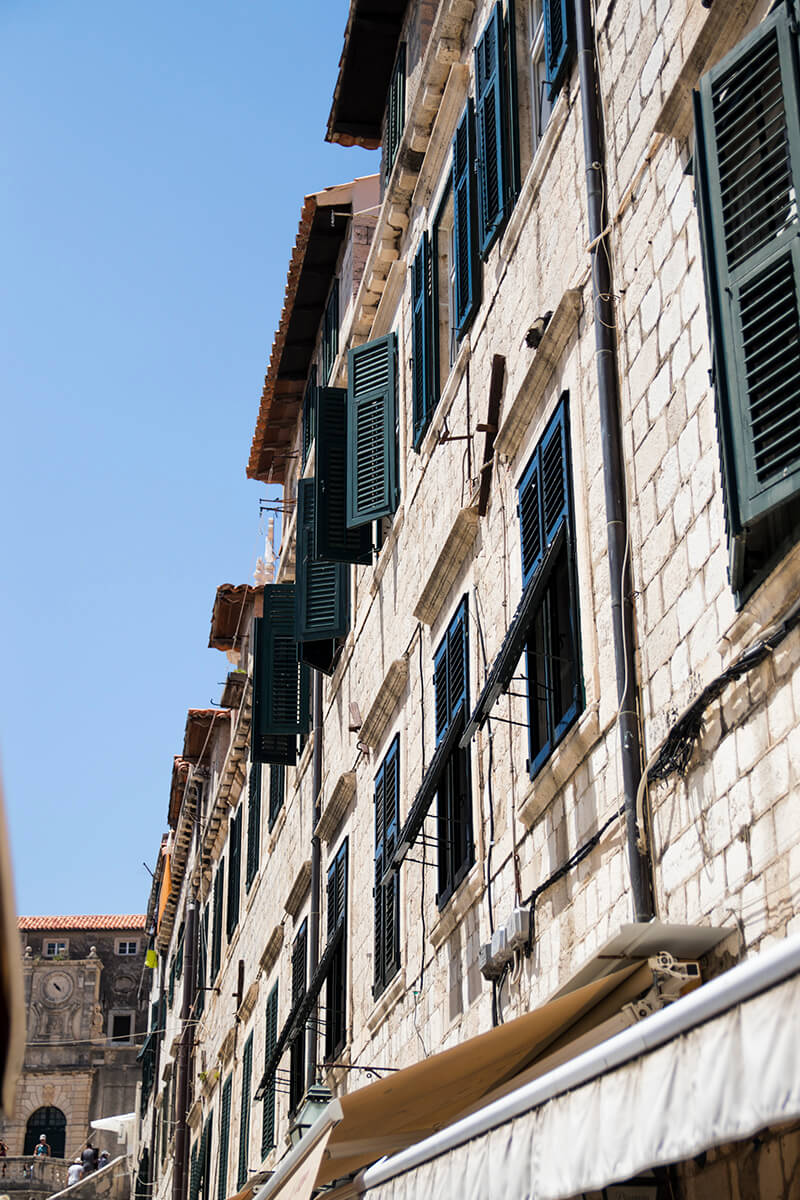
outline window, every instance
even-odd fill
[[[440,908],[446,903],[466,874],[474,860],[469,751],[456,744],[444,764],[437,791],[438,887],[437,902]],[[453,726],[464,722],[468,701],[468,616],[465,596],[434,656],[435,724],[437,746],[441,744]]]
[[[205,1010],[205,995],[208,982],[208,953],[210,914],[210,905],[207,904],[204,909],[200,929],[200,935],[198,948],[195,1016],[199,1017]]]
[[[392,74],[387,101],[384,140],[384,180],[388,182],[396,159],[403,132],[405,117],[406,48],[403,42],[399,48]]]
[[[213,937],[211,951],[211,971],[209,983],[212,985],[219,971],[221,963],[223,923],[223,904],[225,873],[225,861],[223,857],[219,862],[215,879],[213,898]]]
[[[295,625],[302,661],[328,675],[332,672],[337,652],[337,639],[345,637],[350,625],[350,568],[346,562],[330,562],[315,555],[316,502],[314,479],[299,480],[297,506],[297,543],[295,593],[297,603]]]
[[[305,1027],[304,1025],[290,1044],[290,1064],[289,1107],[291,1114],[299,1107],[305,1092],[305,1064],[306,1060]],[[293,943],[292,952],[292,1007],[296,1004],[305,993],[307,985],[307,921],[304,920]]]
[[[242,1055],[242,1080],[238,1163],[237,1182],[237,1189],[242,1189],[248,1177],[248,1165],[250,1122],[251,1092],[253,1049],[253,1033],[251,1032],[246,1041]]]
[[[219,1155],[217,1200],[226,1200],[231,1108],[232,1088],[232,1075],[229,1074],[222,1089],[220,1116]]]
[[[238,926],[240,906],[240,874],[242,831],[242,812],[241,806],[231,818],[229,823],[228,884],[226,914],[226,933],[229,942]]]
[[[129,1011],[127,1012],[111,1012],[109,1019],[109,1037],[112,1042],[131,1043],[134,1030],[134,1013]]]
[[[265,1088],[263,1100],[261,1154],[262,1160],[276,1144],[275,1132],[276,1104],[276,1096],[275,1077],[273,1073]],[[278,1030],[278,983],[276,982],[269,994],[266,1005],[265,1022],[265,1068],[277,1042]]]
[[[271,832],[273,828],[284,802],[285,790],[285,767],[281,765],[272,765],[270,769],[270,782],[268,827]]]
[[[567,399],[565,395],[541,439],[518,487],[518,510],[520,519],[523,590],[535,589],[525,653],[526,659],[529,719],[529,771],[532,777],[576,718],[581,708],[582,694],[578,657],[578,614],[571,512]]]
[[[346,977],[346,922],[347,900],[347,862],[348,842],[346,838],[327,873],[327,936],[328,944],[341,931],[339,944],[333,956],[327,977],[326,994],[325,1058],[329,1062],[340,1053],[346,1043],[346,1006],[347,1000]]]
[[[394,740],[375,779],[375,874],[374,897],[374,973],[373,996],[379,996],[398,970],[400,958],[399,927],[399,874],[394,872],[386,884],[381,881],[395,850],[399,826],[399,734]]]
[[[701,79],[695,102],[695,174],[711,332],[717,414],[729,545],[730,579],[741,603],[798,536],[800,528],[800,312],[797,287],[800,276],[800,226],[796,201],[800,185],[800,128],[796,66],[798,37],[786,7],[781,6]]]
[[[247,844],[246,887],[248,893],[258,871],[260,858],[261,810],[261,786],[262,780],[261,763],[253,762],[250,767],[248,786],[248,821]]]
[[[478,237],[481,255],[486,257],[510,208],[508,193],[509,176],[508,121],[506,81],[507,66],[504,49],[505,40],[501,6],[498,2],[475,48],[475,103],[478,187]]]
[[[324,386],[329,382],[338,352],[339,310],[339,283],[336,278],[333,283],[324,314],[321,349],[321,381]]]
[[[529,82],[531,97],[531,144],[534,154],[548,123],[552,109],[545,57],[545,27],[544,12],[546,0],[527,0],[527,38],[529,73]]]
[[[118,939],[116,944],[115,951],[118,956],[134,956],[138,954],[139,950],[139,944],[137,939]]]
[[[394,513],[398,500],[396,365],[397,354],[395,333],[391,333],[348,351],[347,448],[347,497],[346,524],[349,529]]]
[[[566,77],[574,47],[573,16],[573,5],[566,0],[543,0],[543,10],[545,53],[545,60],[548,88],[548,99],[550,103],[554,101]]]
[[[317,375],[316,364],[311,369],[305,391],[303,400],[301,437],[302,466],[304,469],[315,435],[316,413]]]
[[[42,955],[45,957],[50,958],[58,956],[66,956],[69,944],[68,940],[47,940],[43,942]]]

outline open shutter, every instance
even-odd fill
[[[400,44],[394,66],[387,99],[386,122],[384,144],[384,178],[388,181],[396,158],[402,136],[405,118],[406,49],[405,43]]]
[[[375,814],[375,882],[373,891],[374,909],[374,964],[373,995],[377,996],[385,985],[383,965],[384,953],[384,888],[381,883],[387,862],[385,854],[384,822],[385,762],[375,780],[374,806]]]
[[[213,913],[214,919],[211,970],[209,984],[213,984],[221,964],[222,937],[223,903],[225,872],[225,862],[224,858],[219,861],[216,875],[214,888]]]
[[[389,880],[383,887],[383,976],[384,986],[392,978],[399,965],[399,872],[394,872]],[[385,855],[387,864],[391,859],[396,848],[399,825],[399,741],[396,737],[386,757],[384,769],[384,785],[383,792]]]
[[[246,887],[248,892],[258,870],[260,857],[261,797],[261,786],[262,780],[261,763],[253,762],[250,767],[248,797],[247,863],[246,868]]]
[[[347,495],[347,527],[352,528],[393,513],[397,505],[396,394],[396,335],[391,333],[349,351],[348,356],[347,443],[348,452]]]
[[[416,448],[427,425],[433,405],[432,387],[433,377],[433,339],[434,335],[432,269],[430,240],[428,232],[424,230],[412,269],[412,384],[413,440]]]
[[[367,564],[371,561],[372,547],[372,533],[369,524],[348,530],[346,519],[347,441],[347,393],[344,389],[322,388],[317,393],[317,436],[315,490],[314,556],[328,561]]]
[[[520,482],[518,497],[518,513],[520,521],[522,564],[522,583],[524,589],[536,573],[545,555],[568,516],[570,500],[570,491],[568,477],[568,457],[566,403],[562,401],[541,440]]]
[[[256,657],[253,711],[253,757],[258,761],[282,761],[266,757],[261,738],[307,733],[310,727],[309,690],[309,671],[300,661],[295,624],[295,584],[274,584],[265,586],[263,596],[263,618],[256,619]]]
[[[323,329],[321,351],[321,381],[323,385],[328,383],[338,351],[339,309],[339,280],[335,278],[326,307],[323,320]]]
[[[466,706],[468,695],[467,620],[466,599],[460,606],[435,654],[434,662],[435,716],[436,744],[441,742],[461,709]]]
[[[729,522],[733,536],[800,494],[800,314],[798,307],[800,249],[797,198],[800,187],[800,117],[798,107],[797,42],[784,7],[779,8],[701,80],[697,108],[697,175],[708,288],[719,336],[715,349],[720,427]]]
[[[455,132],[452,147],[452,181],[454,208],[455,310],[454,323],[458,340],[463,337],[479,305],[481,277],[476,224],[474,107],[470,98]]]
[[[498,2],[475,49],[475,72],[477,147],[479,243],[481,255],[485,256],[505,216],[506,164],[505,95],[503,48],[503,28],[501,6]]]
[[[345,636],[349,627],[349,569],[346,563],[334,563],[314,558],[315,500],[314,479],[301,479],[298,484],[297,553],[295,592],[297,605],[296,628],[298,640],[304,642]]]
[[[566,0],[544,0],[543,10],[545,49],[545,63],[547,74],[549,101],[554,101],[564,79],[573,47],[573,38],[571,7]]]

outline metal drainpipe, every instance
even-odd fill
[[[313,978],[319,962],[320,916],[321,898],[321,851],[319,837],[313,833],[311,844],[310,912],[309,917],[309,979]],[[313,712],[312,789],[313,828],[316,829],[320,817],[322,769],[322,731],[323,677],[321,671],[314,671]],[[314,1005],[314,1013],[307,1034],[307,1059],[306,1088],[313,1086],[316,1081],[317,1067],[317,1046],[318,1040],[316,1016],[318,1005]]]
[[[184,1200],[187,1189],[188,1142],[187,1127],[190,1087],[190,1066],[194,1024],[192,1018],[195,999],[195,957],[197,930],[197,897],[192,893],[187,904],[184,932],[184,984],[181,1011],[182,1028],[177,1067],[175,1104],[176,1110],[174,1162],[172,1192],[173,1200]]]
[[[161,1048],[166,1034],[162,1031],[158,1041],[154,1058],[154,1078],[151,1090],[152,1104],[149,1173],[149,1181],[152,1193],[158,1161],[158,1148],[156,1136],[156,1108],[155,1103],[157,1084],[161,1062]],[[164,995],[165,981],[165,962],[159,954],[159,1011],[158,1020],[161,1021],[163,1008],[162,999]]]
[[[635,921],[649,921],[654,915],[652,864],[648,853],[640,851],[637,844],[636,799],[642,768],[639,735],[639,691],[636,671],[632,593],[629,559],[626,553],[628,526],[621,434],[619,382],[613,283],[607,225],[604,146],[593,28],[589,0],[576,0],[577,44],[586,171],[596,353],[611,594],[613,631],[619,710],[618,721],[622,761],[627,844]]]

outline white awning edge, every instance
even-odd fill
[[[795,936],[725,973],[667,1008],[442,1131],[361,1173],[358,1184],[374,1200],[400,1200],[419,1195],[458,1195],[461,1200],[512,1200],[532,1194],[539,1200],[559,1200],[632,1177],[648,1167],[679,1161],[722,1142],[740,1139],[768,1125],[800,1116],[800,939]]]

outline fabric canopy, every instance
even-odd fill
[[[410,1200],[422,1196],[457,1196],[462,1200],[561,1200],[632,1178],[651,1167],[687,1160],[716,1145],[749,1137],[765,1126],[800,1118],[800,938],[796,938],[739,966],[631,1028],[396,1157],[365,1171],[355,1190],[373,1200]]]

